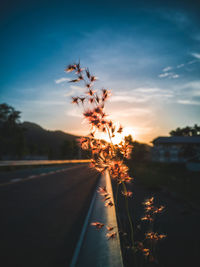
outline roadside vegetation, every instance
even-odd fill
[[[167,192],[175,196],[180,197],[185,200],[193,202],[196,206],[200,204],[200,198],[199,191],[200,185],[199,172],[192,172],[187,170],[184,164],[168,163],[159,163],[147,161],[145,162],[139,162],[129,161],[130,173],[134,174],[134,176],[137,180],[137,181],[150,190],[158,191],[162,190]]]
[[[130,175],[132,176],[147,189],[155,191],[163,191],[176,197],[182,198],[184,200],[191,202],[195,205],[200,204],[200,198],[199,191],[200,185],[199,172],[189,171],[186,167],[185,163],[170,163],[152,162],[151,157],[151,148],[149,145],[140,143],[133,141],[132,137],[128,135],[127,139],[133,147],[130,159],[126,162],[129,167]],[[183,128],[178,128],[170,132],[170,134],[178,136],[193,136],[198,136],[200,127],[196,125],[192,127],[187,126]],[[189,151],[185,149],[186,156],[190,156]]]

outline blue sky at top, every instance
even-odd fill
[[[49,129],[59,129],[78,134],[83,134],[87,131],[87,127],[81,124],[80,112],[69,103],[71,95],[80,93],[82,89],[77,85],[72,85],[61,78],[70,78],[64,71],[65,66],[80,59],[83,65],[89,67],[100,79],[97,85],[107,87],[112,90],[112,95],[108,108],[114,119],[119,121],[127,127],[132,127],[136,134],[137,139],[148,142],[158,135],[166,135],[171,129],[200,122],[200,27],[199,6],[194,2],[174,1],[163,4],[159,4],[154,1],[140,1],[140,4],[135,1],[77,1],[73,3],[66,1],[29,1],[29,3],[21,1],[12,1],[2,6],[0,26],[1,36],[0,53],[1,63],[0,102],[6,102],[22,112],[22,119],[36,122]]]

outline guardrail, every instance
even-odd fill
[[[121,254],[120,241],[118,231],[118,227],[116,215],[115,204],[111,207],[105,207],[104,203],[101,196],[95,192],[87,215],[85,221],[81,234],[74,253],[70,267],[80,267],[84,266],[91,267],[123,267],[122,252]],[[107,170],[101,178],[98,186],[104,187],[105,186],[111,198],[111,200],[114,204],[114,200],[111,182],[109,174]],[[106,237],[107,231],[106,226],[114,227],[113,231],[116,232],[116,238],[108,240],[107,235]],[[99,230],[95,229],[89,224],[96,221],[106,224],[103,228]]]
[[[88,159],[80,159],[76,160],[74,159],[72,160],[26,160],[8,161],[0,161],[0,166],[17,166],[34,165],[45,165],[58,164],[75,163],[88,163],[92,161]]]

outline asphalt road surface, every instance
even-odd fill
[[[89,169],[87,165],[76,164],[76,166],[60,167],[52,167],[29,170],[22,170],[0,174],[0,266],[7,267],[39,266],[44,267],[68,267],[84,221],[98,178],[97,173]]]

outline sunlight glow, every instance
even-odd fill
[[[136,135],[135,130],[131,127],[124,127],[123,130],[124,131],[120,134],[116,134],[114,138],[112,138],[113,145],[114,144],[118,144],[122,141],[125,136],[131,135],[134,141],[136,137]],[[103,139],[108,142],[110,142],[109,138],[106,133],[101,133],[99,137],[99,138]]]

